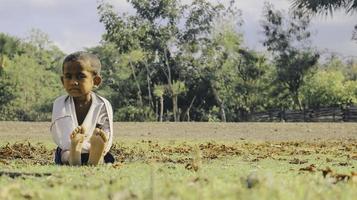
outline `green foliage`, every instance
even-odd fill
[[[162,1],[134,0],[130,2],[137,11],[136,15],[130,16],[116,14],[112,6],[108,4],[103,3],[98,6],[101,21],[105,26],[107,32],[104,37],[105,41],[109,43],[115,44],[116,51],[119,52],[120,61],[123,66],[127,66],[131,71],[130,79],[134,81],[129,93],[136,93],[136,99],[130,99],[122,106],[126,106],[134,102],[140,106],[150,106],[154,111],[154,106],[152,96],[153,85],[164,83],[170,85],[176,73],[171,65],[175,62],[168,49],[169,41],[173,38],[177,37],[176,31],[178,27],[178,16],[181,6],[174,0]],[[121,88],[125,91],[129,87],[123,88],[118,85],[112,85],[118,89]]]
[[[221,122],[220,115],[220,108],[216,106],[213,106],[208,112],[208,114],[202,119],[203,121],[212,122]]]
[[[173,94],[170,94],[174,96],[178,96],[178,95],[187,91],[187,89],[184,82],[182,81],[175,81],[173,82],[171,87],[172,87],[171,93]]]
[[[308,45],[308,38],[310,37],[310,33],[307,29],[311,19],[300,10],[293,11],[290,15],[290,19],[285,19],[282,12],[274,10],[273,6],[270,4],[266,4],[264,10],[265,21],[262,24],[266,38],[263,43],[272,54],[276,68],[276,76],[275,84],[282,84],[278,89],[285,88],[289,91],[288,96],[293,100],[295,108],[302,108],[302,107],[299,97],[299,92],[300,88],[303,84],[304,78],[315,65],[319,59],[319,54],[313,51]]]
[[[95,54],[100,58],[102,65],[101,75],[103,80],[102,84],[99,88],[97,92],[102,95],[109,99],[114,109],[119,107],[126,106],[132,103],[133,94],[136,94],[135,89],[132,78],[132,71],[129,65],[127,59],[125,62],[124,58],[128,58],[127,54],[121,55],[117,50],[115,44],[109,42],[105,42],[100,46],[94,47],[87,50]]]
[[[49,36],[45,33],[38,29],[32,29],[29,33],[29,37],[27,38],[23,44],[24,48],[24,54],[29,55],[27,56],[31,57],[36,60],[37,63],[45,68],[46,70],[50,70],[57,73],[62,73],[62,68],[59,66],[62,66],[62,59],[63,59],[65,55],[64,54],[57,46],[53,44],[53,42],[49,40]]]
[[[357,60],[352,58],[345,61],[344,61],[336,56],[332,55],[331,58],[327,59],[326,63],[322,64],[321,68],[329,70],[341,71],[346,78],[346,79],[351,80],[357,80]]]
[[[333,11],[343,8],[344,9],[346,13],[353,13],[357,11],[357,0],[328,0],[330,1],[322,0],[294,0],[292,6],[296,9],[301,9],[305,12],[320,13],[329,14],[327,13],[333,14]]]
[[[195,63],[199,60],[191,56],[211,42],[206,40],[211,37],[211,33],[214,28],[215,19],[228,13],[222,4],[214,5],[207,1],[199,0],[193,1],[191,5],[187,6],[183,6],[179,1],[173,0],[160,0],[156,1],[142,0],[131,0],[130,2],[136,11],[135,15],[120,15],[115,12],[113,6],[102,2],[98,7],[100,18],[106,29],[106,33],[104,36],[105,41],[111,43],[115,44],[117,51],[120,55],[123,65],[133,57],[132,53],[140,58],[140,60],[132,60],[132,68],[135,67],[132,78],[134,79],[138,99],[142,98],[143,104],[148,105],[154,110],[151,96],[154,85],[163,84],[167,85],[168,95],[164,98],[171,98],[172,105],[165,106],[165,108],[172,108],[175,121],[179,119],[179,107],[187,102],[182,103],[181,99],[193,99],[196,91],[192,90],[198,83],[190,78],[198,74],[191,74],[185,66]],[[177,83],[186,75],[190,77],[185,77],[185,87],[178,87]],[[189,94],[185,94],[186,88],[193,91]],[[138,49],[144,54],[135,54]],[[204,87],[204,83],[200,82],[199,85]],[[188,96],[180,98],[183,94]],[[199,46],[196,50],[193,46]],[[123,87],[117,85],[118,89]]]
[[[140,122],[149,121],[156,121],[156,117],[155,114],[150,107],[141,107],[133,106],[129,105],[129,106],[118,108],[120,109],[117,109],[114,115],[114,121],[136,121]]]
[[[6,34],[4,33],[0,33],[0,52],[1,56],[5,56],[4,55],[10,58],[13,58],[15,55],[20,54],[21,54],[23,50],[22,48],[20,39],[17,38]]]
[[[163,85],[155,85],[154,88],[153,94],[157,97],[163,97],[163,96],[165,93],[165,86]]]
[[[115,115],[115,120],[126,121],[186,120],[191,121],[249,121],[249,114],[270,109],[285,109],[310,108],[335,105],[345,106],[356,102],[357,92],[356,87],[357,67],[355,59],[343,60],[333,56],[324,63],[316,66],[319,56],[310,46],[309,16],[300,9],[294,10],[287,15],[283,12],[275,10],[272,5],[267,4],[263,11],[264,20],[262,24],[265,37],[263,43],[270,55],[246,48],[243,42],[245,37],[239,30],[242,20],[240,10],[236,8],[237,2],[233,0],[226,4],[205,0],[195,0],[190,2],[175,0],[127,0],[136,11],[131,14],[118,14],[113,6],[103,1],[99,1],[98,9],[99,17],[105,28],[105,33],[100,45],[86,50],[99,56],[102,64],[102,85],[95,91],[111,101]],[[53,100],[63,92],[59,77],[61,70],[61,62],[64,55],[49,39],[48,35],[34,28],[26,39],[20,39],[0,32],[0,120],[49,120]]]
[[[2,34],[1,33],[0,38],[1,43],[0,47],[3,58],[6,56],[6,65],[0,66],[0,115],[1,120],[16,120],[35,121],[50,120],[53,100],[61,94],[62,88],[58,74],[55,73],[55,68],[60,68],[59,61],[63,54],[56,46],[48,46],[41,48],[34,43],[21,40]],[[40,42],[48,41],[48,38],[40,34],[37,38]]]
[[[13,89],[12,95],[15,97],[11,100],[9,109],[16,114],[16,120],[49,120],[54,98],[60,94],[62,89],[58,75],[50,71],[47,71],[32,58],[25,55],[15,56],[13,60],[10,61],[9,66],[5,68],[5,72]]]
[[[356,96],[357,86],[356,81],[347,81],[341,71],[331,70],[319,70],[312,76],[308,77],[304,85],[301,90],[301,95],[303,96],[302,101],[305,106],[309,108],[315,108],[331,106],[336,106],[347,105],[352,103],[356,103]]]
[[[357,10],[357,0],[327,0],[329,1],[323,0],[293,0],[292,7],[292,8],[296,10],[300,10],[305,13],[309,13],[310,15],[317,14],[317,13],[326,15],[330,14],[333,15],[333,12],[337,10],[344,9],[346,14],[351,15],[356,14]],[[357,41],[357,23],[354,27],[354,30],[352,35],[352,39]]]
[[[12,109],[13,109],[12,102],[16,97],[15,93],[19,92],[15,90],[18,88],[13,87],[13,83],[10,79],[8,74],[2,69],[0,69],[0,120],[12,119],[16,118],[15,114]]]
[[[236,111],[248,112],[261,109],[260,106],[265,101],[264,91],[264,87],[269,82],[263,81],[265,78],[265,72],[268,66],[264,57],[253,51],[246,49],[241,46],[242,40],[242,36],[230,27],[223,27],[215,31],[211,45],[207,47],[204,52],[205,55],[200,59],[206,64],[202,66],[202,71],[203,77],[209,79],[211,89],[213,90],[213,94],[217,104],[215,104],[221,108],[221,120],[224,121],[224,112],[226,116],[226,120],[231,121],[243,120],[241,114]]]

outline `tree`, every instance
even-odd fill
[[[295,107],[302,109],[302,107],[299,95],[299,90],[303,83],[304,78],[311,68],[314,67],[318,60],[319,54],[313,51],[309,46],[308,39],[311,33],[307,30],[310,20],[309,16],[303,14],[302,10],[296,10],[290,13],[290,20],[285,20],[282,13],[274,10],[273,6],[270,4],[265,4],[264,13],[265,20],[262,24],[265,36],[266,37],[263,43],[272,54],[276,68],[276,84],[282,84],[281,87],[287,89],[294,103]]]
[[[153,112],[149,112],[154,108],[145,104],[145,100],[149,98],[149,105],[152,105],[152,98],[147,93],[145,89],[145,82],[147,85],[146,89],[150,86],[151,77],[148,78],[149,74],[144,71],[146,64],[146,53],[140,49],[133,50],[126,53],[119,53],[115,43],[103,41],[101,45],[87,50],[97,55],[101,59],[102,67],[101,73],[103,78],[103,82],[97,92],[106,97],[111,101],[113,108],[117,113],[120,108],[120,112],[130,112],[115,115],[115,120],[122,120],[126,121],[130,120],[139,121],[143,121],[153,119],[151,116]]]
[[[206,61],[206,66],[202,72],[209,79],[211,88],[215,99],[220,109],[221,121],[234,121],[245,120],[248,113],[255,111],[264,100],[265,99],[263,87],[264,87],[265,83],[261,81],[265,78],[265,71],[267,66],[265,57],[243,47],[242,44],[242,36],[232,28],[221,28],[216,33],[212,45],[207,47],[207,49],[204,54],[208,53],[203,59]]]
[[[121,62],[121,54],[117,50],[117,48],[115,44],[108,42],[102,42],[101,46],[97,46],[89,49],[88,50],[99,57],[101,61],[102,66],[101,73],[103,78],[102,83],[97,92],[110,100],[114,109],[128,104],[128,101],[131,101],[132,94],[136,94],[135,89],[130,81],[132,72],[129,66]]]
[[[39,120],[50,120],[52,105],[54,99],[61,94],[62,88],[59,78],[59,74],[54,71],[60,71],[59,57],[64,54],[56,47],[56,51],[42,49],[38,49],[34,44],[28,41],[10,36],[0,33],[0,53],[5,57],[6,65],[2,65],[0,69],[0,120],[24,120],[28,121]]]
[[[13,119],[16,117],[14,113],[12,110],[11,102],[16,98],[16,94],[20,91],[17,91],[13,86],[17,83],[15,83],[10,79],[8,74],[4,71],[6,70],[2,68],[0,68],[0,120],[4,120]]]
[[[186,6],[181,4],[179,0],[159,0],[155,1],[145,0],[130,0],[129,2],[137,12],[133,15],[129,15],[125,14],[121,15],[116,13],[111,5],[101,2],[98,7],[100,16],[100,20],[106,28],[106,32],[103,38],[107,42],[115,44],[117,51],[121,54],[126,54],[139,49],[145,53],[145,62],[141,62],[137,67],[137,74],[141,74],[141,78],[146,77],[148,89],[144,90],[143,83],[139,83],[143,97],[149,97],[149,99],[143,99],[144,104],[149,101],[150,106],[150,101],[151,89],[154,85],[163,84],[167,85],[167,97],[171,97],[171,102],[167,101],[165,108],[172,107],[173,117],[174,121],[179,121],[180,116],[179,107],[183,104],[188,104],[185,99],[195,100],[196,90],[189,94],[180,93],[174,85],[180,81],[185,81],[186,88],[192,89],[197,83],[191,82],[187,82],[182,77],[187,74],[187,66],[198,60],[189,54],[180,53],[182,49],[189,48],[192,53],[199,53],[200,48],[193,49],[199,46],[203,47],[209,43],[210,37],[216,17],[223,16],[228,9],[224,9],[223,5],[219,3],[215,5],[205,0],[194,0],[191,5]],[[188,95],[181,102],[180,95]],[[199,82],[200,86],[206,84]]]
[[[50,39],[47,33],[45,33],[42,31],[38,29],[31,29],[29,33],[29,36],[24,40],[23,45],[24,53],[31,57],[35,59],[38,64],[46,69],[50,70],[54,72],[60,73],[62,69],[57,66],[61,66],[62,62],[63,57],[64,59],[64,54]]]
[[[193,111],[201,111],[197,109],[204,103],[208,110],[202,117],[204,119],[208,116],[209,110],[219,108],[219,117],[221,121],[226,121],[226,93],[221,85],[224,85],[223,81],[230,75],[234,76],[236,73],[227,69],[231,68],[235,68],[231,65],[223,67],[224,63],[228,63],[234,56],[228,58],[227,54],[232,56],[231,52],[238,50],[241,43],[241,35],[235,30],[241,24],[239,11],[235,6],[235,1],[230,1],[230,4],[226,7],[221,4],[213,4],[207,1],[197,0],[192,3],[189,7],[187,20],[182,34],[180,38],[180,51],[178,54],[181,66],[185,66],[185,70],[182,71],[182,78],[184,78],[189,90],[188,94],[190,101],[186,101],[188,106],[186,113],[189,113],[194,102],[197,104],[198,108],[193,107]],[[224,83],[227,86],[231,83]],[[205,96],[200,96],[202,92]],[[228,45],[231,41],[233,44]]]
[[[130,67],[134,81],[135,84],[137,88],[138,106],[141,107],[143,106],[143,102],[141,86],[137,77],[137,71],[136,67],[137,63],[142,62],[145,58],[145,56],[143,52],[139,50],[133,50],[125,54],[124,53],[121,57],[122,59],[121,61],[122,65],[125,65]]]
[[[107,32],[104,36],[104,40],[114,43],[120,53],[124,54],[141,49],[145,54],[145,61],[141,63],[141,67],[140,71],[146,78],[147,86],[148,84],[147,90],[149,105],[153,105],[151,101],[151,89],[154,83],[165,82],[170,89],[171,86],[176,77],[175,71],[172,70],[174,61],[169,47],[170,43],[176,36],[178,24],[178,19],[182,7],[179,5],[177,0],[154,1],[144,0],[131,0],[130,2],[136,10],[136,15],[130,16],[116,14],[112,6],[102,2],[98,7],[101,18],[100,21],[103,22],[106,28]],[[151,76],[158,77],[152,83]],[[146,63],[154,63],[151,67]],[[139,90],[138,84],[136,84],[138,89]]]
[[[336,69],[320,69],[313,75],[308,77],[301,89],[302,96],[302,100],[303,104],[309,108],[313,108],[314,109],[326,106],[345,106],[356,102],[356,93],[357,89],[356,85],[356,81],[347,81],[342,72]]]
[[[49,120],[53,101],[56,97],[60,95],[62,91],[62,87],[59,79],[59,75],[51,71],[45,70],[44,67],[38,64],[35,59],[25,54],[14,57],[9,63],[8,67],[4,68],[5,79],[1,81],[2,88],[3,86],[11,88],[11,93],[7,96],[8,100],[4,105],[6,106],[4,118],[7,120],[22,120],[26,121]],[[6,84],[3,85],[4,81]]]
[[[18,38],[2,33],[0,33],[0,69],[6,66],[6,64],[7,60],[13,58],[15,55],[23,53],[22,52],[21,42]]]
[[[356,11],[357,11],[357,0],[332,0],[328,1],[324,0],[293,0],[292,6],[296,9],[301,9],[305,12],[319,13],[328,14],[328,13],[332,14],[334,10],[341,9],[345,9],[346,13],[352,13]]]
[[[174,121],[179,121],[180,118],[179,117],[180,113],[178,111],[178,96],[182,93],[186,92],[187,89],[184,82],[179,80],[177,81],[173,81],[172,85],[171,83],[170,94],[172,95],[173,103],[173,109]]]
[[[293,0],[292,7],[297,10],[301,10],[305,13],[314,14],[320,13],[321,14],[330,14],[332,15],[334,10],[340,9],[344,9],[347,15],[348,14],[352,14],[356,13],[357,9],[357,0],[328,0],[330,1],[322,0]],[[354,28],[354,30],[352,38],[353,39],[357,41],[357,23]]]
[[[160,110],[159,121],[162,122],[163,120],[164,103],[165,86],[163,85],[155,85],[154,88],[154,92],[153,90],[154,95],[160,99]],[[158,107],[157,105],[156,107]]]

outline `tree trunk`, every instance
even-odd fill
[[[147,84],[149,99],[149,104],[152,108],[154,107],[152,95],[151,90],[151,85],[150,85],[151,83],[150,70],[149,70],[147,62],[145,60],[145,66],[147,73]]]
[[[164,104],[164,100],[163,96],[160,96],[160,122],[164,121],[163,120],[163,116]]]
[[[299,93],[300,92],[296,91],[292,94],[295,95],[293,97],[295,105],[297,105],[300,111],[302,111],[302,107],[301,102],[299,98]]]
[[[159,113],[158,108],[158,102],[156,99],[155,104],[155,113],[156,117],[155,115],[157,121],[158,119],[159,121],[159,115],[158,111]]]
[[[5,57],[2,53],[0,56],[0,70],[6,66],[4,66],[5,64]]]
[[[225,109],[224,101],[220,98],[217,91],[215,87],[215,84],[211,79],[210,83],[213,94],[216,101],[219,105],[220,109],[221,120],[222,122],[226,122],[226,118]]]
[[[142,93],[139,82],[137,81],[136,72],[135,74],[135,69],[130,59],[129,62],[132,72],[134,79],[136,85],[138,90],[137,94],[139,101],[139,106],[142,107],[143,105],[142,94]]]
[[[195,95],[191,102],[187,110],[186,111],[185,116],[187,116],[187,120],[189,123],[190,119],[190,109],[191,109],[196,98],[196,97]]]
[[[178,119],[177,112],[178,104],[177,106],[178,102],[177,103],[178,99],[177,101],[178,96],[177,95],[173,95],[172,97],[173,109],[174,120],[175,122],[179,121]]]
[[[177,119],[177,97],[175,97],[174,93],[173,95],[172,80],[171,75],[171,71],[168,60],[167,54],[167,50],[168,49],[164,48],[164,53],[165,63],[167,70],[167,74],[164,70],[164,73],[167,79],[169,90],[171,93],[172,100],[173,104],[173,110],[174,120],[176,123]]]

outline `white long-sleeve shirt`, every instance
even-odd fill
[[[63,150],[69,150],[71,142],[70,136],[74,129],[79,126],[77,119],[73,97],[67,95],[63,95],[55,100],[53,107],[52,116],[52,121],[50,129],[54,142]],[[109,151],[111,147],[113,138],[113,113],[111,105],[108,100],[94,93],[91,93],[92,103],[88,112],[82,124],[85,129],[85,137],[82,148],[83,153],[89,152],[90,146],[89,140],[97,124],[100,124],[108,139],[108,142],[105,148],[105,154]]]

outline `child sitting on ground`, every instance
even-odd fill
[[[114,158],[109,152],[112,144],[113,132],[113,116],[111,104],[104,98],[91,91],[99,86],[102,80],[100,74],[101,64],[98,58],[92,54],[84,52],[76,52],[69,55],[64,59],[62,67],[63,72],[61,79],[64,88],[68,94],[60,97],[55,100],[53,107],[51,128],[50,128],[54,141],[58,146],[55,155],[55,164],[81,165],[85,164],[92,165],[97,165],[102,162],[109,163],[114,163]]]

